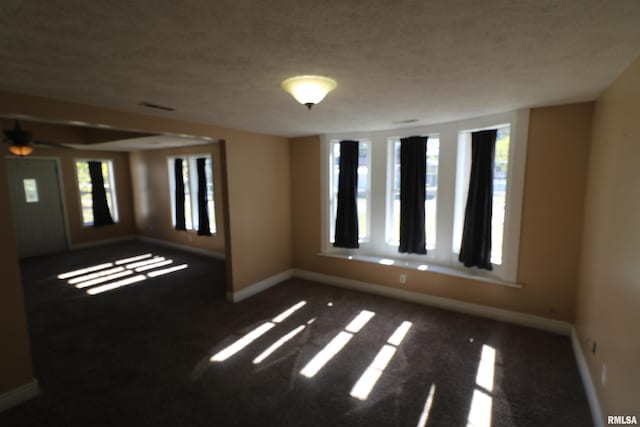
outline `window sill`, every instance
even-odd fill
[[[463,278],[496,285],[519,289],[523,288],[523,284],[510,282],[494,278],[483,276],[472,272],[463,271],[448,267],[432,264],[419,263],[414,261],[410,261],[383,257],[376,256],[356,255],[351,255],[336,253],[317,253],[318,256],[347,260],[351,260],[376,264],[380,264],[388,266],[412,269]]]

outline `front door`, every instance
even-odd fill
[[[6,158],[7,171],[12,210],[16,233],[19,258],[61,252],[67,249],[66,232],[61,199],[56,160],[50,159],[16,158]]]

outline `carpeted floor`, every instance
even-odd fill
[[[101,248],[27,260],[22,263],[35,373],[41,385],[41,396],[0,414],[0,426],[459,426],[592,426],[589,410],[568,338],[530,329],[303,281],[290,280],[240,303],[232,304],[224,300],[224,262],[139,242],[129,242]],[[55,277],[62,272],[147,253],[172,259],[173,265],[188,264],[187,268],[92,296]],[[276,342],[290,338],[257,364],[256,358]],[[315,365],[315,376],[309,362],[332,352],[325,365]],[[367,371],[370,389],[353,387]],[[341,341],[344,347],[327,349],[328,344]]]

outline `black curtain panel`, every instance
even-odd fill
[[[467,267],[474,266],[483,269],[492,270],[491,257],[491,246],[492,230],[491,226],[492,216],[493,186],[493,178],[495,151],[495,145],[497,130],[485,130],[472,133],[472,162],[464,224],[459,260]]]
[[[183,159],[177,157],[174,161],[175,191],[175,230],[186,230],[185,213],[185,196],[183,172]]]
[[[102,172],[102,162],[98,161],[88,161],[88,165],[92,188],[93,219],[93,226],[98,227],[106,225],[113,224],[114,222],[110,213],[104,186],[104,180]]]
[[[400,229],[399,252],[404,253],[426,254],[425,221],[426,154],[428,137],[414,136],[406,138],[402,138],[400,144]]]
[[[199,222],[197,234],[203,236],[211,236],[209,218],[208,212],[207,185],[206,172],[205,168],[206,164],[206,158],[198,158],[197,161],[198,191],[198,202]]]
[[[359,145],[358,141],[340,141],[340,158],[337,203],[337,211],[335,225],[334,247],[359,248],[358,237],[358,218],[356,196],[357,198],[357,175],[359,152]]]

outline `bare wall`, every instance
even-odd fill
[[[33,380],[33,374],[30,350],[23,299],[20,270],[17,253],[13,223],[10,206],[5,162],[0,157],[0,222],[0,364],[0,395],[6,392]]]
[[[133,152],[130,157],[136,229],[139,235],[180,244],[217,253],[224,255],[225,251],[223,189],[220,144],[212,144],[157,150],[149,150]],[[186,155],[190,154],[210,154],[212,159],[216,232],[214,236],[198,236],[196,231],[192,230],[184,231],[177,231],[173,228],[171,214],[172,210],[169,183],[169,176],[167,158],[171,156]]]
[[[241,265],[245,268],[233,268],[234,292],[264,279],[290,269],[292,265],[291,257],[292,245],[291,223],[290,156],[288,139],[271,137],[257,144],[249,141],[238,140],[226,143],[226,158],[228,174],[228,193],[230,209],[229,223],[232,239],[231,255],[234,265]]]
[[[640,59],[638,59],[597,99],[594,115],[591,154],[587,191],[577,310],[577,331],[600,401],[604,415],[634,415],[640,418],[640,341],[637,330],[640,320],[640,170],[638,163],[640,156]],[[590,352],[592,339],[597,342],[596,354]],[[606,384],[601,381],[603,365],[606,365]]]
[[[592,103],[585,103],[554,107],[531,110],[526,171],[518,280],[525,287],[516,289],[425,271],[317,256],[321,249],[320,234],[320,143],[318,137],[291,139],[291,168],[293,239],[293,263],[295,268],[393,287],[397,286],[400,272],[407,274],[407,283],[402,289],[566,321],[573,322],[584,195],[584,182],[588,160],[589,137]]]

